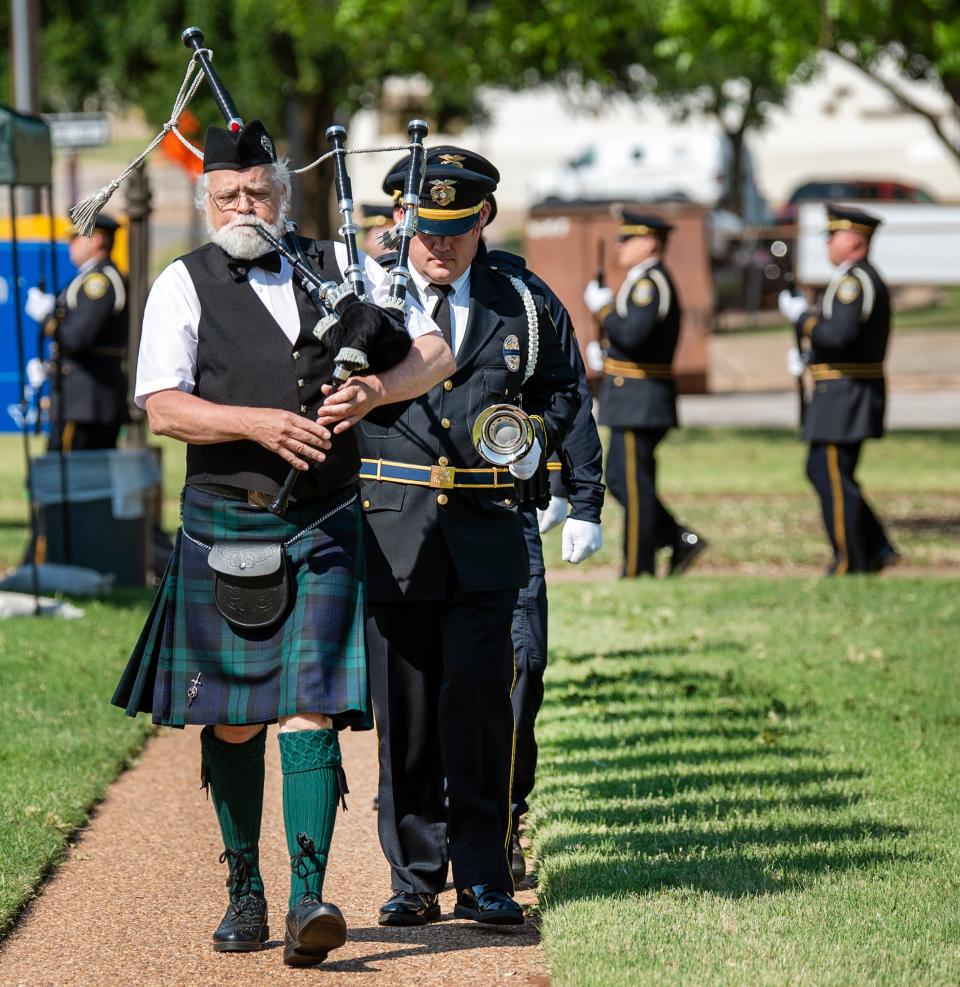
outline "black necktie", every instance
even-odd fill
[[[280,273],[281,267],[281,257],[277,251],[272,250],[249,262],[251,267],[258,267],[276,274]]]
[[[430,284],[431,289],[440,297],[434,311],[433,319],[441,331],[443,337],[452,350],[453,346],[451,323],[451,306],[449,300],[449,295],[453,289],[452,284]]]

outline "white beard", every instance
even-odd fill
[[[277,238],[281,236],[286,224],[284,218],[281,214],[275,224],[267,224],[250,215],[244,215],[237,218],[218,230],[213,230],[208,216],[206,219],[208,232],[212,241],[230,256],[239,260],[254,260],[273,249],[252,227],[260,225]]]

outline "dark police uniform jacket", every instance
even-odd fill
[[[530,291],[538,326],[536,368],[524,384],[531,342],[527,312],[520,295],[507,276],[475,263],[471,268],[469,320],[452,376],[410,404],[393,426],[385,427],[364,419],[356,427],[366,470],[376,461],[467,469],[491,469],[474,448],[471,430],[477,415],[488,406],[521,398],[524,411],[543,418],[550,451],[562,439],[580,404],[576,379],[545,310],[543,296]],[[446,599],[453,574],[465,592],[518,589],[528,581],[528,559],[512,490],[429,487],[363,478],[362,493],[365,515],[368,599],[374,602],[425,601]],[[507,363],[513,336],[519,344],[519,360],[515,370]],[[512,484],[512,477],[504,471],[502,481]]]
[[[617,428],[638,429],[668,429],[677,426],[676,391],[672,365],[680,333],[681,310],[673,284],[665,268],[657,261],[625,281],[619,290],[613,309],[600,313],[601,333],[606,342],[604,377],[600,393],[600,424]]]
[[[291,343],[258,297],[246,277],[252,262],[234,259],[211,242],[180,258],[190,275],[200,302],[194,395],[217,404],[282,409],[314,419],[324,398],[320,387],[331,378],[334,348],[312,334],[319,317],[311,301],[295,281],[294,289],[301,327],[297,342]],[[187,484],[226,484],[274,496],[290,470],[287,461],[252,440],[187,445]],[[355,480],[360,463],[353,429],[336,436],[324,462],[299,475],[292,497],[299,502],[329,493]],[[326,280],[342,280],[331,242],[301,240],[312,266]]]
[[[76,276],[58,298],[59,306],[63,313],[55,332],[55,338],[59,346],[62,378],[62,420],[84,424],[117,425],[128,421],[126,363],[129,330],[126,283],[110,260],[105,260]],[[58,407],[53,407],[52,416],[55,421],[61,417]]]
[[[852,443],[883,435],[886,392],[883,367],[890,329],[890,304],[887,288],[874,267],[865,259],[839,271],[824,293],[820,314],[804,317],[800,329],[811,343],[809,368],[813,379],[813,387],[804,421],[804,440],[813,442]]]
[[[527,268],[523,257],[501,250],[487,251],[482,241],[476,260],[497,270],[520,277],[534,290],[543,295],[547,312],[559,338],[561,346],[577,377],[580,403],[577,413],[564,438],[558,453],[561,469],[551,474],[551,491],[570,500],[570,517],[600,524],[604,492],[602,480],[602,448],[592,410],[592,398],[572,321],[564,305],[548,285]],[[559,485],[554,482],[559,472]]]

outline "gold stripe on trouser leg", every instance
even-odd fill
[[[637,576],[638,567],[638,555],[639,501],[636,477],[636,461],[635,434],[630,430],[624,430],[625,467],[627,490],[626,531],[626,556],[625,575],[629,577]]]
[[[846,574],[849,565],[845,531],[844,504],[842,484],[839,468],[837,445],[829,444],[827,448],[827,461],[833,499],[834,535],[838,545],[839,557],[836,572],[837,576]]]
[[[74,421],[69,421],[64,424],[61,436],[61,450],[66,453],[71,451],[76,429],[76,425]]]
[[[507,818],[506,837],[504,847],[508,855],[512,830],[512,791],[514,776],[516,741],[517,734],[516,719],[511,710],[513,723],[507,809]],[[516,653],[514,647],[513,656],[514,673],[509,693],[512,706],[512,696],[518,677],[518,667],[516,659]],[[511,882],[514,892],[517,888],[513,881],[512,868],[508,858],[508,870],[511,876]]]

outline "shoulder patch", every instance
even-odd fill
[[[636,306],[640,307],[644,307],[648,305],[653,301],[654,295],[654,282],[648,278],[640,278],[635,284],[631,293],[631,299]]]
[[[861,295],[861,287],[860,280],[855,276],[846,276],[841,281],[836,290],[836,296],[839,301],[845,304],[849,304],[855,301]]]
[[[103,297],[107,292],[110,286],[110,281],[104,274],[97,272],[92,272],[84,280],[82,284],[82,289],[85,296],[91,300],[96,301]]]

